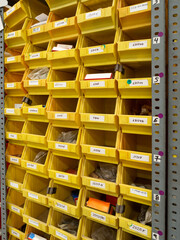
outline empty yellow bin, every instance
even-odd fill
[[[7,140],[11,143],[16,144],[18,143],[20,145],[25,145],[25,142],[23,140],[22,131],[24,124],[24,122],[22,121],[17,120],[19,121],[17,121],[7,120],[5,126],[5,135]]]
[[[17,97],[12,96],[8,96],[8,94],[5,98],[4,113],[6,117],[10,120],[20,120],[20,121],[24,120],[24,118],[22,114],[22,97],[20,96],[15,96]]]
[[[22,49],[15,49],[11,50],[13,49],[6,48],[6,52],[10,53],[11,56],[9,57],[5,57],[5,68],[10,72],[20,72],[25,71],[26,67],[26,65],[24,61],[24,59],[25,47]]]
[[[26,92],[24,88],[23,87],[22,81],[24,72],[6,72],[4,78],[4,83],[5,93],[10,96],[24,96]]]
[[[20,167],[10,164],[8,167],[8,169],[6,175],[6,183],[7,187],[9,187],[17,190],[22,191],[22,188],[25,174],[25,170]]]
[[[77,68],[74,68],[58,70],[53,70],[51,69],[48,77],[47,84],[47,88],[50,93],[54,98],[78,98],[80,95],[80,91],[79,80],[81,71],[81,67]]]
[[[21,164],[21,159],[24,147],[24,146],[17,145],[9,143],[8,144],[6,150],[6,160],[7,162],[15,164],[20,166]]]

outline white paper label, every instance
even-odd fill
[[[104,154],[105,156],[105,149],[98,148],[92,147],[90,148],[90,152],[100,154]]]
[[[138,41],[136,42],[130,42],[129,44],[129,48],[143,48],[147,47],[147,41]]]
[[[148,86],[148,80],[131,80],[131,84],[129,86],[133,87],[140,86]]]
[[[15,84],[13,83],[7,83],[7,88],[14,88]]]
[[[57,207],[63,210],[67,211],[67,206],[63,204],[57,202],[56,204],[56,208]]]
[[[17,135],[15,134],[9,134],[9,138],[16,139],[17,139]]]
[[[15,163],[19,163],[19,159],[18,158],[10,157],[10,161]]]
[[[94,48],[90,48],[89,50],[89,54],[92,54],[104,52],[104,51],[105,50],[100,47],[96,47]]]
[[[144,197],[148,197],[148,196],[147,192],[139,190],[132,188],[130,189],[130,193]]]
[[[10,32],[9,34],[8,32],[7,38],[15,37],[15,32]]]
[[[105,183],[98,182],[94,181],[90,181],[90,185],[93,187],[95,187],[105,189]]]
[[[14,11],[15,11],[15,7],[10,8],[7,12],[6,10],[6,15],[8,16],[10,14]]]
[[[86,13],[86,19],[90,19],[98,17],[102,16],[101,15],[101,10],[96,10],[98,11],[94,11],[92,12]]]
[[[56,178],[63,179],[64,180],[68,180],[68,175],[57,173],[56,174]]]
[[[55,118],[60,119],[67,119],[67,114],[55,114]]]
[[[131,153],[131,159],[134,160],[140,161],[149,162],[149,156],[138,154]]]
[[[20,209],[17,208],[13,206],[11,206],[11,210],[16,212],[19,213],[20,213]]]
[[[35,33],[40,32],[40,27],[35,27],[34,29],[33,27],[33,31],[32,29],[33,33]]]
[[[7,62],[10,62],[15,60],[15,57],[8,57],[7,60]]]
[[[68,145],[62,144],[57,144],[56,143],[55,148],[58,149],[68,150]]]
[[[30,55],[30,59],[39,58],[40,57],[40,53],[35,53]]]
[[[36,108],[28,108],[28,113],[38,113],[38,109]]]
[[[67,236],[66,236],[63,234],[57,231],[56,230],[56,235],[62,238],[63,239],[67,240],[68,239]]]
[[[54,27],[55,25],[55,28],[67,25],[67,21],[62,20],[62,21],[55,22]]]
[[[31,163],[27,163],[27,168],[36,169],[37,169],[37,165]]]
[[[18,188],[18,184],[13,182],[10,182],[10,186],[15,187],[13,188]]]
[[[37,85],[35,86],[39,85],[39,81],[37,80],[29,80],[29,84],[30,86]]]
[[[28,196],[34,199],[38,199],[38,196],[35,194],[31,194],[33,193],[28,192]]]
[[[147,118],[139,118],[129,117],[129,123],[138,124],[147,124]]]
[[[146,2],[147,3],[138,4],[130,7],[130,12],[135,12],[145,10],[148,8],[148,3]]]
[[[6,109],[6,113],[12,114],[16,113],[14,111],[14,109]]]
[[[92,81],[94,82],[90,82],[90,86],[91,88],[98,87],[105,87],[105,82],[103,81]]]
[[[29,223],[38,227],[39,225],[39,223],[30,219],[28,219]]]
[[[54,88],[65,88],[67,84],[65,83],[67,82],[54,82]]]
[[[90,115],[90,121],[93,121],[104,122],[104,116],[92,115]]]
[[[106,221],[106,217],[102,215],[92,212],[91,213],[91,217],[102,221]]]
[[[19,238],[20,236],[21,235],[17,232],[13,230],[11,230],[11,234]]]
[[[147,236],[147,229],[144,228],[133,224],[132,223],[129,227],[130,229],[134,231]]]

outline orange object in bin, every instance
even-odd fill
[[[86,204],[88,208],[89,207],[106,213],[112,214],[113,212],[113,208],[112,208],[110,203],[109,202],[105,202],[98,199],[90,198],[89,199]]]

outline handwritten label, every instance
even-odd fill
[[[40,53],[33,53],[35,54],[30,54],[30,59],[39,58],[40,57]]]
[[[6,15],[8,16],[10,14],[15,11],[15,7],[10,8],[7,12],[6,10]]]
[[[13,206],[11,206],[11,210],[16,212],[19,213],[20,213],[20,209],[17,208]]]
[[[90,86],[91,88],[98,87],[105,87],[105,82],[103,81],[94,81],[96,82],[92,81],[94,82],[90,82]]]
[[[10,157],[10,161],[15,163],[19,163],[19,159],[18,158]]]
[[[32,31],[34,33],[40,32],[40,27],[35,27],[37,28],[33,28]]]
[[[19,238],[20,236],[21,235],[17,232],[13,230],[11,230],[11,234]]]
[[[57,207],[63,210],[67,211],[67,206],[63,204],[57,202],[56,204],[56,208]]]
[[[67,114],[55,114],[55,118],[60,119],[67,119]]]
[[[39,227],[39,223],[30,219],[28,219],[28,222],[33,225]]]
[[[129,227],[130,229],[134,231],[147,236],[147,229],[144,228],[133,224],[132,223]]]
[[[95,187],[105,189],[105,183],[98,182],[94,181],[90,181],[90,185],[93,187]]]
[[[13,83],[7,83],[7,88],[14,88],[15,86],[15,84]]]
[[[90,121],[93,121],[104,122],[104,116],[92,115],[90,115]]]
[[[144,197],[148,197],[148,196],[147,192],[139,190],[132,188],[130,189],[130,193]]]
[[[10,62],[15,60],[15,57],[8,57],[7,60],[7,62]]]
[[[9,136],[9,138],[13,139],[17,139],[17,135],[15,134],[11,134],[11,133],[7,136]]]
[[[105,154],[105,149],[98,148],[92,147],[90,148],[90,152],[100,154]]]
[[[57,173],[56,174],[56,178],[63,179],[64,180],[68,180],[68,175]]]
[[[63,239],[67,240],[68,239],[67,236],[66,236],[63,234],[57,231],[56,230],[56,235],[62,238]]]
[[[130,12],[135,12],[144,10],[148,9],[148,3],[147,2],[145,3],[139,4],[132,6],[130,6]]]
[[[30,86],[34,86],[37,85],[35,86],[39,85],[39,81],[37,80],[29,80],[29,84]]]
[[[15,37],[15,32],[10,32],[9,34],[8,32],[7,38]]]
[[[147,118],[139,118],[129,117],[129,123],[138,124],[147,124]]]
[[[38,196],[35,194],[28,192],[28,196],[34,199],[38,199]]]
[[[16,113],[14,111],[14,109],[6,109],[6,113],[12,114]]]
[[[147,41],[139,41],[135,42],[130,42],[129,44],[129,48],[134,48],[132,49],[137,48],[143,48],[147,47]]]
[[[92,212],[91,213],[91,217],[102,221],[106,221],[106,217],[102,215]]]
[[[131,159],[134,160],[140,161],[149,162],[149,156],[138,154],[131,153]]]
[[[27,168],[37,169],[37,165],[31,163],[27,163]]]
[[[16,183],[12,182],[10,182],[10,186],[16,188],[18,188],[20,186]]]
[[[148,86],[149,84],[148,85],[148,80],[131,80],[131,84],[128,86],[134,87],[139,86],[137,87],[142,86]]]
[[[65,83],[67,82],[54,82],[54,88],[65,88],[67,84]]]
[[[86,13],[86,19],[90,19],[98,17],[102,16],[101,15],[101,10],[96,10],[98,11],[94,11],[92,12]]]
[[[36,108],[28,108],[28,113],[38,113],[38,109]]]
[[[104,51],[105,50],[100,47],[96,47],[94,48],[90,48],[89,50],[89,54],[92,54],[104,52]]]
[[[62,21],[55,22],[54,26],[55,28],[67,25],[67,21],[62,20]]]

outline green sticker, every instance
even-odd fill
[[[104,43],[103,47],[104,45],[104,50],[106,46]]]
[[[127,80],[127,84],[131,84],[133,82],[130,80],[131,79]]]

